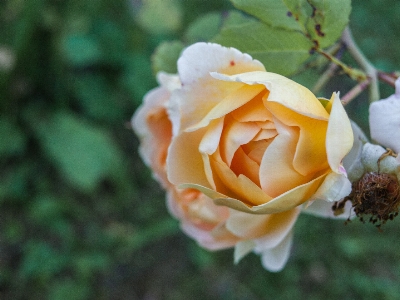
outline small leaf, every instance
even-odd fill
[[[241,51],[249,54],[254,58],[260,60],[264,65],[268,71],[278,73],[287,76],[295,73],[302,64],[310,55],[310,51],[312,44],[305,36],[298,32],[281,29],[272,27],[257,21],[251,21],[235,26],[228,26],[222,29],[220,33],[212,41],[230,47],[235,47]]]
[[[180,54],[184,47],[183,43],[179,41],[167,41],[169,42],[164,42],[159,45],[156,49],[152,57],[152,67],[155,73],[162,71],[169,73],[177,73],[177,61],[180,55]]]

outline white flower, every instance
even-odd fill
[[[395,85],[395,93],[389,97],[371,104],[369,110],[369,119],[371,135],[372,139],[386,147],[389,147],[397,153],[400,153],[400,78],[397,78]]]

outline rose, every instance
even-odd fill
[[[311,199],[339,200],[350,192],[350,185],[341,162],[352,146],[353,140],[351,125],[337,93],[333,93],[332,97],[329,101],[316,98],[308,89],[283,76],[265,71],[261,63],[234,49],[212,44],[198,43],[187,48],[178,60],[178,73],[183,87],[174,91],[171,96],[169,107],[174,134],[167,156],[167,168],[169,181],[182,188],[191,188],[196,189],[213,199],[216,204],[230,207],[243,212],[261,214],[271,214],[289,211]]]
[[[167,204],[171,214],[180,220],[183,231],[198,242],[203,247],[210,250],[217,250],[236,246],[235,255],[235,262],[252,250],[261,254],[264,266],[271,271],[278,271],[283,267],[288,259],[292,236],[291,230],[300,210],[296,209],[288,213],[282,218],[282,214],[256,216],[231,210],[227,207],[215,205],[209,197],[194,189],[178,189],[166,179],[166,152],[172,137],[172,124],[169,119],[166,107],[172,91],[178,88],[180,84],[176,76],[159,73],[158,78],[161,86],[151,91],[145,96],[143,105],[139,108],[132,119],[132,125],[141,141],[140,153],[144,161],[153,171],[154,176],[167,191]],[[242,227],[240,223],[244,223],[247,225]]]
[[[138,110],[133,119],[133,125],[141,139],[141,154],[145,161],[153,170],[156,176],[168,191],[168,202],[171,213],[181,220],[182,228],[187,234],[195,239],[204,247],[208,249],[217,249],[229,247],[235,245],[235,260],[237,261],[248,252],[252,250],[262,255],[263,265],[268,269],[274,271],[280,270],[284,265],[288,257],[291,241],[291,230],[300,210],[300,207],[280,213],[258,216],[231,210],[226,207],[215,206],[208,197],[198,191],[191,189],[179,190],[166,179],[165,158],[168,145],[171,135],[171,126],[169,118],[175,120],[175,134],[179,131],[176,121],[180,119],[173,106],[169,105],[171,109],[169,116],[166,111],[169,100],[178,89],[180,85],[176,77],[159,74],[160,87],[148,93],[145,98],[144,104]],[[306,210],[311,213],[331,215],[330,205],[323,205],[327,202],[318,202]],[[241,55],[249,62],[262,67],[258,62],[254,61],[247,55]],[[316,198],[329,198],[329,196],[316,193]],[[226,51],[227,49],[217,46],[218,50]],[[235,54],[240,53],[236,50],[228,49]],[[336,191],[331,197],[338,196]],[[228,54],[224,59],[231,59]],[[206,45],[215,48],[217,45]]]
[[[400,123],[400,78],[398,78],[395,83],[395,93],[387,98],[371,103],[369,110],[369,120],[371,135],[372,139],[386,147],[389,147],[397,153],[400,153],[400,129],[399,131]],[[397,158],[400,163],[400,155]]]

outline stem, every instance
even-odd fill
[[[371,84],[369,86],[369,101],[372,102],[379,100],[380,96],[378,82],[378,73],[376,69],[363,54],[356,44],[351,33],[350,28],[346,27],[342,35],[342,40],[346,45],[350,53],[357,62],[366,73],[371,80]]]
[[[395,84],[396,78],[387,74],[383,72],[379,72],[378,70],[378,78],[385,82],[386,83],[392,86],[393,87],[395,87]]]
[[[316,94],[321,90],[334,75],[339,66],[335,63],[331,62],[329,66],[326,70],[321,76],[317,82],[314,86],[312,90],[313,93]],[[333,49],[333,51],[328,51],[328,53],[334,54],[336,58],[340,59],[343,53],[345,48],[344,44],[340,43],[336,45],[335,45]]]
[[[332,62],[329,66],[327,70],[323,73],[316,83],[312,89],[313,94],[317,94],[326,84],[329,80],[329,79],[333,77],[334,73],[335,73],[339,66],[336,64]]]
[[[371,78],[367,78],[366,80],[360,83],[355,86],[341,98],[342,103],[344,106],[346,105],[352,100],[356,97],[370,85],[372,79]]]

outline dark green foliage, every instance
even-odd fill
[[[259,257],[250,255],[234,266],[232,250],[210,253],[200,248],[180,231],[178,223],[169,216],[165,204],[165,196],[137,154],[138,141],[129,127],[130,118],[146,92],[156,85],[150,59],[154,50],[161,42],[182,39],[183,44],[212,38],[220,23],[233,8],[229,1],[193,0],[173,1],[180,12],[180,27],[170,27],[169,31],[153,30],[138,19],[144,1],[102,0],[5,0],[0,7],[0,182],[0,299],[11,299],[192,299],[397,299],[399,294],[400,266],[398,230],[399,220],[387,223],[382,234],[373,227],[353,221],[345,227],[342,222],[302,216],[297,224],[293,253],[286,268],[280,274],[269,273],[262,268]],[[396,1],[384,5],[379,1],[362,2],[353,0],[352,21],[356,38],[365,52],[378,67],[390,72],[399,61],[398,17],[400,7]],[[366,109],[361,100],[352,102],[350,116],[365,125]],[[338,78],[326,91],[351,89],[349,82]],[[183,45],[175,42],[163,45],[172,45],[176,58]],[[174,60],[168,62],[167,71],[175,71]],[[162,60],[155,70],[165,68]],[[186,31],[193,20],[198,21]]]

